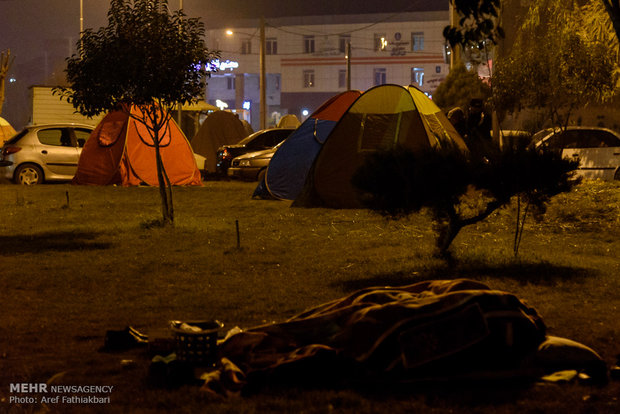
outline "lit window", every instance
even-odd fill
[[[315,41],[314,36],[304,36],[304,53],[314,53],[315,51]]]
[[[375,68],[374,71],[374,85],[381,85],[386,83],[386,69],[384,68]]]
[[[422,32],[412,32],[411,35],[411,50],[414,51],[420,51],[424,50],[424,33]]]
[[[374,36],[374,50],[377,51],[385,51],[387,48],[387,38],[385,33],[375,33]]]
[[[268,55],[276,55],[277,53],[277,39],[275,38],[267,38],[266,41],[265,46],[266,48],[265,53]]]
[[[235,88],[235,77],[233,76],[226,76],[227,82],[227,89],[230,90],[234,90]]]
[[[304,70],[303,73],[303,87],[306,88],[310,88],[314,87],[314,82],[315,74],[314,70]]]
[[[346,87],[346,77],[347,71],[345,70],[339,70],[338,73],[338,86],[339,88],[343,88]]]
[[[241,54],[251,54],[251,39],[244,39],[246,40],[242,40],[241,49]]]
[[[424,69],[422,68],[417,68],[415,67],[411,69],[411,84],[413,85],[417,85],[421,87],[423,86],[424,76]]]

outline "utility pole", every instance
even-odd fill
[[[80,43],[80,48],[81,50],[83,45],[82,42],[83,24],[83,0],[80,0],[80,31],[79,35]]]
[[[461,62],[461,52],[460,45],[455,45],[455,47],[452,47],[452,52],[450,55],[450,70],[452,70],[455,66]],[[459,27],[459,16],[457,11],[455,7],[452,2],[449,3],[450,17],[450,25],[453,27]]]
[[[265,40],[265,21],[264,16],[261,16],[260,23],[260,43],[259,54],[260,77],[259,81],[260,107],[260,128],[265,130],[266,126],[266,76],[265,51],[266,47]]]
[[[182,109],[182,105],[180,102],[178,105],[177,111],[178,127],[182,129],[182,113],[183,113]],[[183,7],[183,0],[179,0],[179,11],[182,11]]]
[[[347,63],[346,70],[346,80],[347,90],[351,90],[351,43],[349,42],[347,43],[346,56],[346,65]]]

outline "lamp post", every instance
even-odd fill
[[[259,34],[260,32],[259,47],[259,111],[260,129],[266,129],[266,117],[267,109],[266,98],[266,51],[265,28],[265,21],[264,16],[261,16],[260,21]],[[235,33],[230,29],[226,31],[226,35],[231,36]],[[250,38],[255,36],[247,33],[241,33],[250,36]]]
[[[266,126],[266,67],[265,62],[266,60],[265,55],[266,51],[265,36],[265,23],[264,16],[261,16],[260,25],[260,38],[259,59],[260,71],[259,86],[260,108],[260,128],[265,130]]]
[[[454,69],[455,66],[460,63],[461,59],[461,52],[460,47],[461,46],[457,45],[452,48],[452,52],[450,55],[450,70]],[[459,16],[457,11],[452,2],[449,3],[450,17],[450,25],[456,28],[459,23]]]

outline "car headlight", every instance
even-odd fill
[[[239,166],[242,167],[249,167],[251,165],[250,160],[245,159],[247,160],[240,160],[239,162]]]

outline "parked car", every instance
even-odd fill
[[[538,132],[532,137],[532,144],[537,148],[545,148],[560,151],[564,158],[579,160],[578,174],[585,178],[592,179],[598,178],[608,180],[616,179],[620,180],[620,134],[612,130],[598,127],[591,127],[569,126],[565,130],[549,128]]]
[[[233,159],[243,154],[270,149],[274,147],[287,138],[296,128],[272,128],[255,132],[242,140],[238,144],[230,145],[226,145],[218,148],[216,155],[216,170],[218,173],[225,174],[230,166]]]
[[[248,180],[256,180],[260,181],[265,173],[271,159],[279,146],[268,149],[244,154],[233,159],[230,166],[227,171],[228,176],[231,177]]]
[[[67,181],[72,179],[76,172],[79,158],[83,147],[94,128],[94,126],[71,123],[59,123],[57,124],[35,125],[26,127],[7,141],[5,143],[0,152],[0,172],[3,177],[12,180],[18,184],[30,185],[39,184],[45,181]]]

